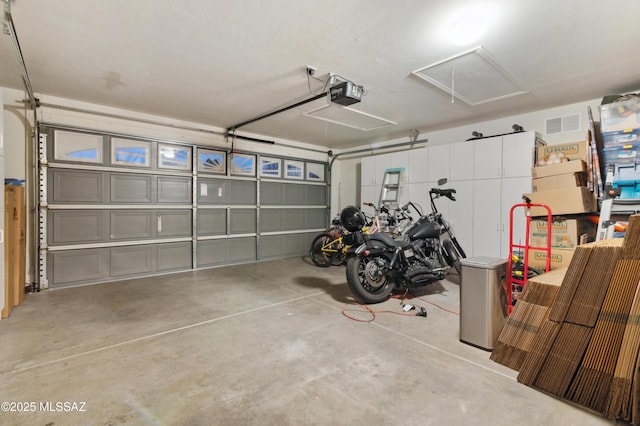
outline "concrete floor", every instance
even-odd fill
[[[317,268],[302,257],[30,294],[8,319],[0,321],[0,401],[12,401],[33,412],[0,412],[0,424],[57,425],[422,425],[593,425],[613,423],[516,382],[517,373],[489,360],[489,353],[458,341],[458,316],[426,302],[430,301],[455,312],[459,305],[459,285],[445,280],[423,289],[410,303],[426,307],[428,318],[378,313],[372,323],[358,322],[341,315],[342,308],[353,301],[346,284],[344,267]],[[373,309],[401,312],[399,299],[391,299]],[[363,311],[350,312],[365,320],[370,317]]]

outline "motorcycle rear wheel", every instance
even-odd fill
[[[383,266],[389,261],[383,256],[379,255],[370,255],[365,258],[358,256],[353,257],[348,260],[346,269],[347,281],[349,287],[356,299],[366,304],[371,304],[380,303],[388,300],[394,288],[394,283],[390,276],[383,270]]]

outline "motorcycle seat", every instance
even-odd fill
[[[397,240],[393,238],[386,233],[382,232],[378,232],[380,233],[371,234],[369,237],[370,240],[379,241],[387,246],[401,247],[402,249],[406,249],[411,247],[411,243],[403,240]]]

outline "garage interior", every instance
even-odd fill
[[[3,33],[0,37],[0,170],[5,179],[2,243],[4,291],[1,295],[0,395],[2,424],[454,424],[639,424],[640,404],[635,373],[628,373],[629,407],[612,407],[622,363],[633,371],[640,346],[634,333],[639,266],[640,206],[640,58],[630,53],[640,36],[636,20],[640,6],[628,1],[409,1],[396,4],[360,0],[319,5],[291,2],[108,2],[4,0]],[[346,206],[382,205],[389,171],[402,173],[392,208],[411,202],[429,210],[429,188],[455,188],[456,200],[437,200],[466,254],[460,275],[451,267],[445,280],[397,292],[383,303],[366,305],[349,291],[344,264],[320,269],[309,258],[310,244]],[[510,273],[487,285],[487,298],[472,271],[473,261],[511,263],[514,248],[525,244],[524,263],[544,271],[513,293]],[[554,223],[547,254],[535,249],[546,212],[514,219],[509,209],[525,197],[551,208]],[[491,329],[488,345],[467,338],[464,328]]]

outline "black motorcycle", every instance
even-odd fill
[[[451,266],[460,274],[461,270],[460,258],[467,257],[452,232],[448,223],[437,209],[434,200],[443,196],[455,202],[455,189],[442,189],[434,188],[429,191],[432,213],[425,215],[421,214],[420,219],[396,239],[385,233],[365,234],[360,231],[365,223],[363,214],[356,207],[347,207],[341,213],[341,221],[346,228],[353,233],[356,240],[361,243],[350,251],[346,269],[347,282],[354,296],[361,301],[368,304],[386,301],[394,289],[408,289],[427,285],[445,278]],[[448,238],[442,235],[447,234]]]

